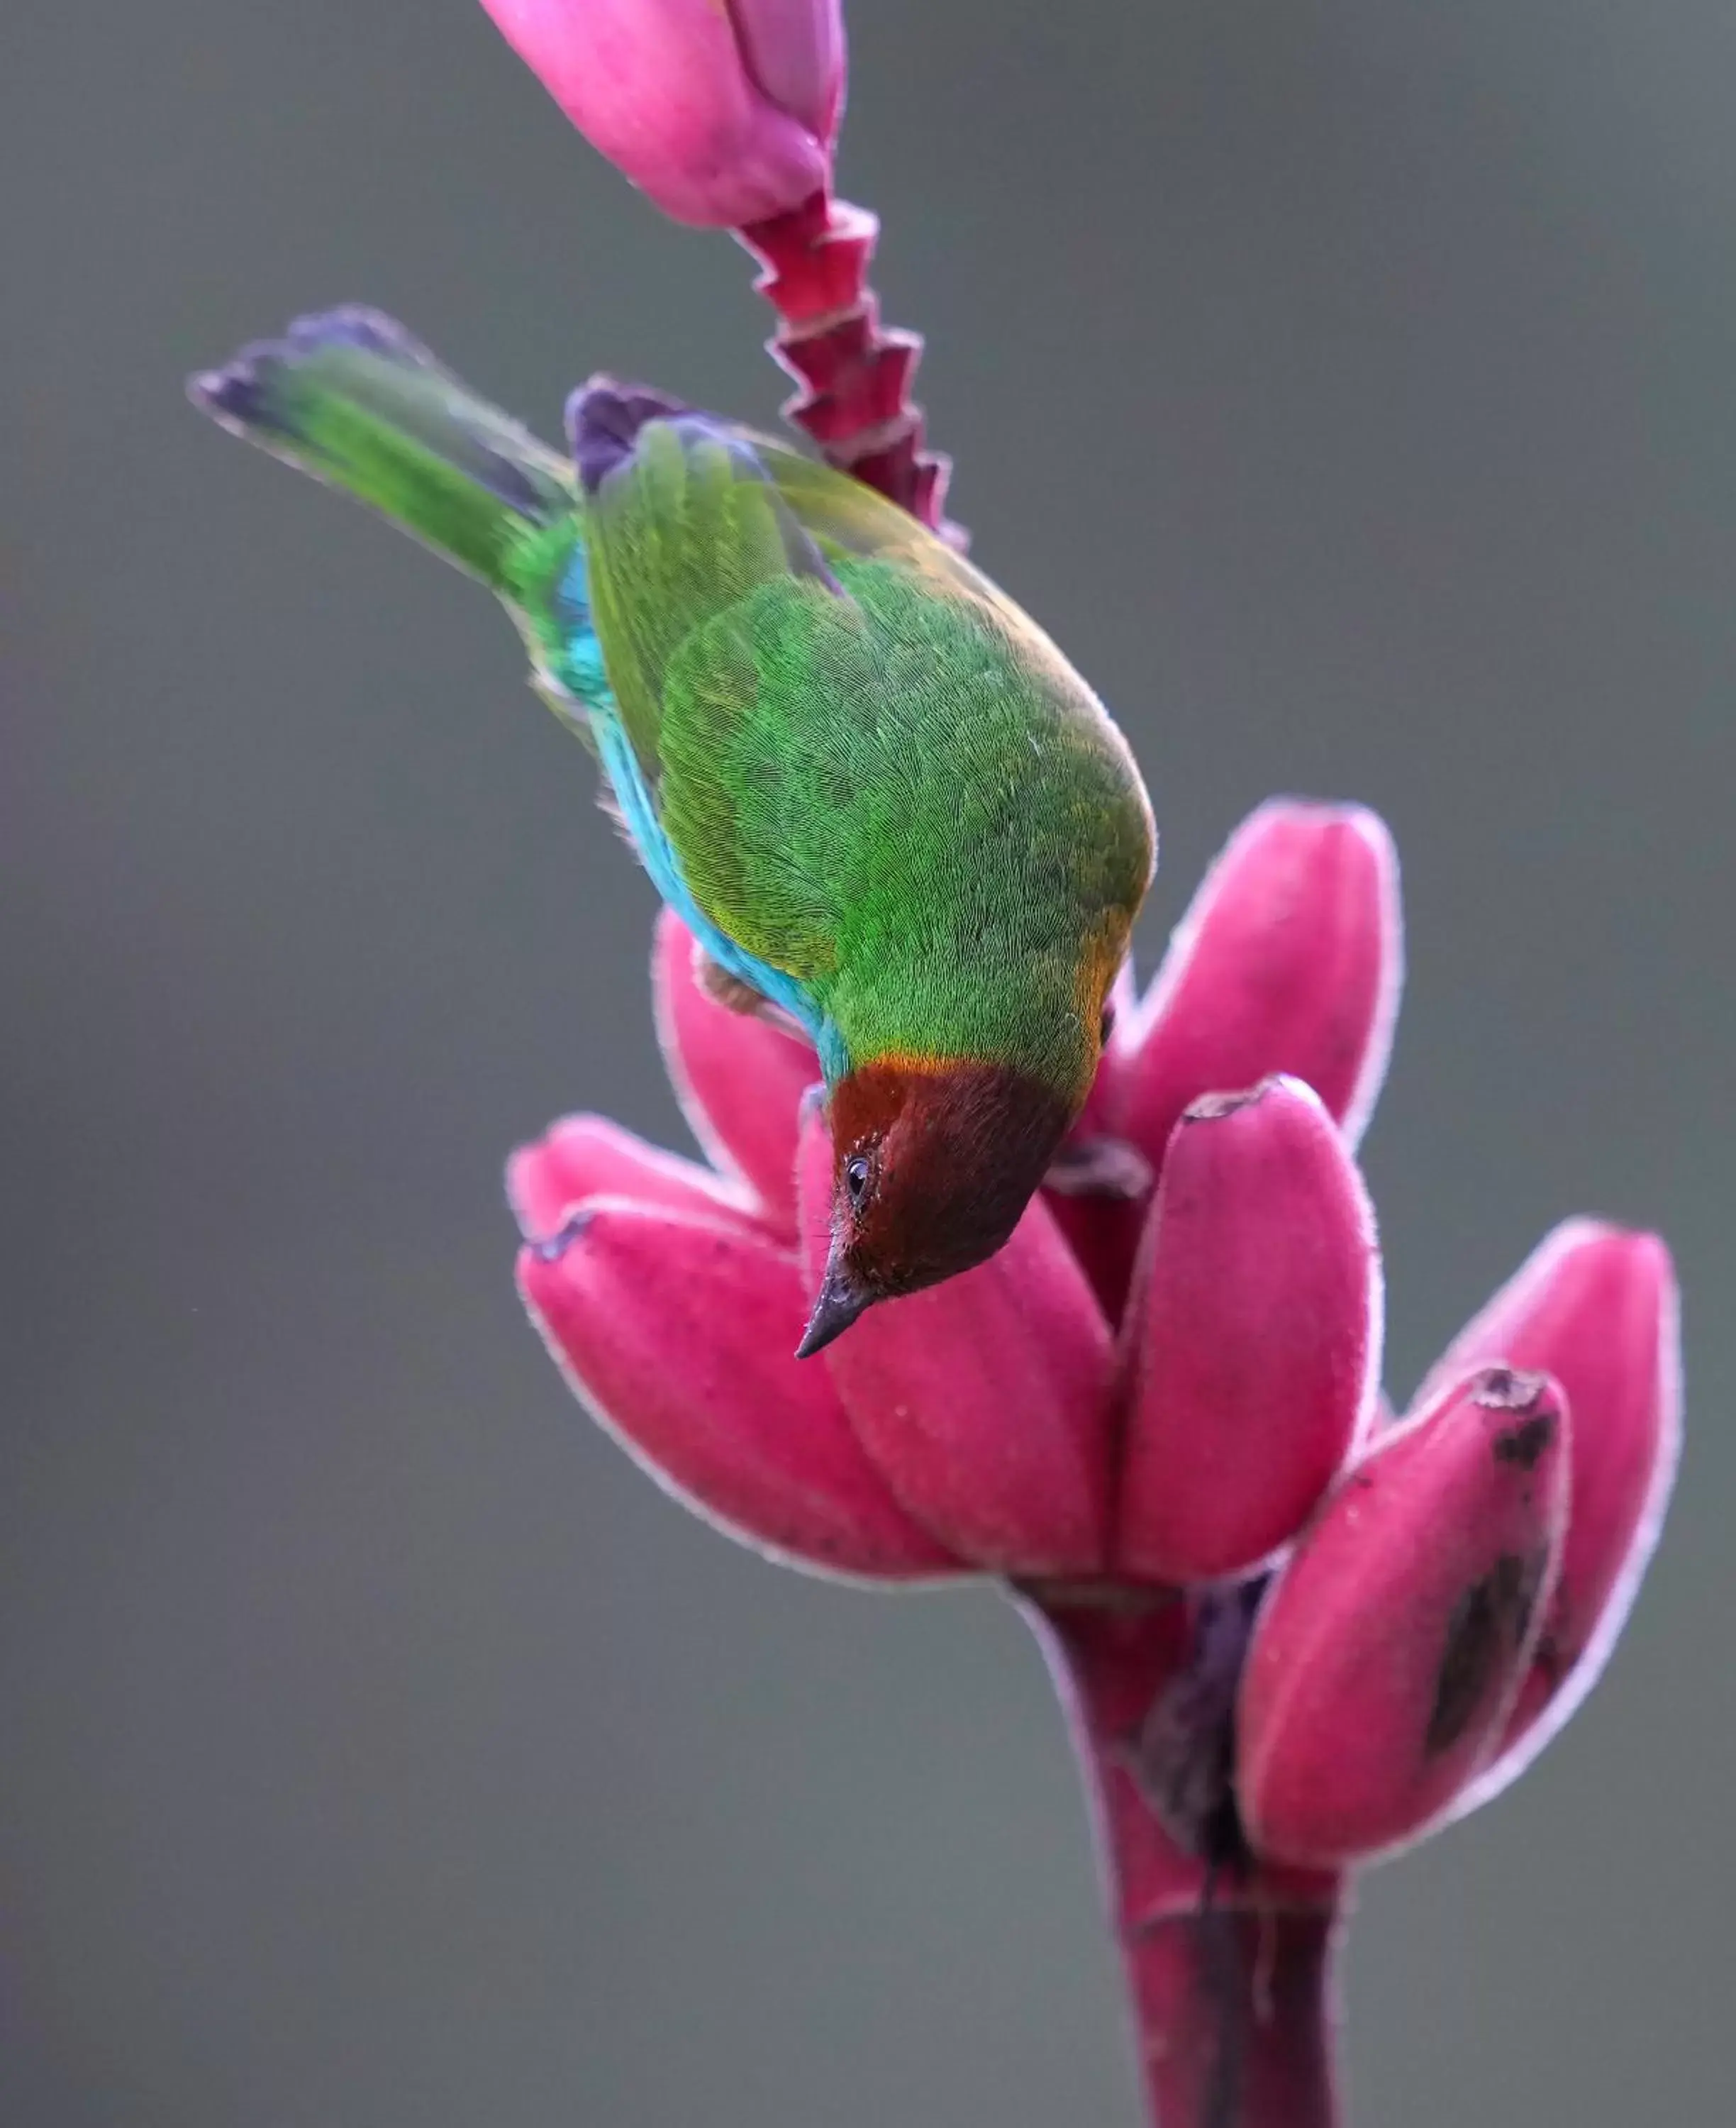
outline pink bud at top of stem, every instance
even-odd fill
[[[1242,1095],[1210,1095],[1188,1109],[1172,1134],[1122,1328],[1125,1408],[1116,1565],[1135,1576],[1177,1583],[1208,1579],[1249,1569],[1293,1536],[1337,1474],[1373,1413],[1381,1344],[1381,1283],[1372,1208],[1341,1138],[1316,1095],[1297,1080],[1274,1078]]]
[[[497,26],[581,132],[673,219],[703,226],[736,227],[792,210],[827,184],[844,83],[844,40],[839,0],[483,0]]]
[[[1266,1857],[1318,1866],[1348,1865],[1416,1838],[1446,1815],[1496,1745],[1530,1659],[1558,1570],[1568,1515],[1568,1408],[1548,1377],[1491,1368],[1454,1385],[1417,1418],[1384,1437],[1347,1475],[1298,1544],[1263,1605],[1250,1646],[1238,1707],[1236,1784],[1243,1822],[1255,1850]]]

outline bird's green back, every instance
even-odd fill
[[[1151,872],[1150,810],[1126,745],[1087,687],[1040,630],[963,560],[905,516],[845,477],[777,449],[720,435],[706,425],[657,421],[641,431],[634,454],[591,496],[585,514],[595,620],[621,711],[695,901],[748,952],[799,981],[837,1027],[851,1057],[977,1056],[1013,1064],[1074,1096],[1096,1052],[1098,1007]]]

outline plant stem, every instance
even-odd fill
[[[1340,2118],[1333,2058],[1334,1960],[1342,1931],[1342,1881],[1332,1875],[1260,1864],[1243,1847],[1228,1780],[1231,1708],[1241,1648],[1232,1645],[1225,1674],[1224,1599],[1193,1599],[1180,1592],[1101,1589],[1026,1590],[1020,1606],[1039,1639],[1065,1708],[1088,1792],[1112,1923],[1122,1953],[1151,2128],[1337,2128]]]
[[[768,350],[803,388],[783,406],[784,416],[813,439],[828,463],[879,491],[952,543],[962,547],[966,535],[942,515],[951,461],[924,449],[924,414],[908,394],[923,347],[920,335],[884,326],[866,274],[880,230],[877,216],[821,191],[794,211],[738,230],[738,238],[765,268],[755,286],[777,310],[780,323]]]

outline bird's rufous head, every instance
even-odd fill
[[[916,1292],[982,1262],[1006,1242],[1048,1167],[1071,1119],[1071,1104],[1044,1083],[1001,1065],[967,1059],[880,1059],[851,1070],[833,1089],[828,1108],[833,1153],[831,1243],[823,1280],[797,1356],[808,1357],[836,1338],[875,1301]]]

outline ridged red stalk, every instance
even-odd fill
[[[755,287],[775,306],[780,323],[767,349],[802,388],[781,409],[785,417],[813,439],[828,463],[873,487],[956,544],[963,545],[966,535],[943,516],[951,461],[924,449],[924,416],[908,392],[923,350],[922,335],[882,325],[877,297],[866,279],[880,228],[877,216],[821,191],[788,213],[742,228],[737,237],[765,268]]]
[[[1229,1703],[1241,1650],[1229,1649],[1226,1676],[1199,1661],[1198,1609],[1181,1593],[1104,1589],[1028,1595],[1021,1607],[1041,1645],[1068,1718],[1089,1803],[1112,1926],[1122,1955],[1150,2128],[1338,2128],[1340,2115],[1335,2063],[1335,1957],[1342,1929],[1343,1879],[1333,1874],[1254,1864],[1240,1850],[1227,1784]]]

